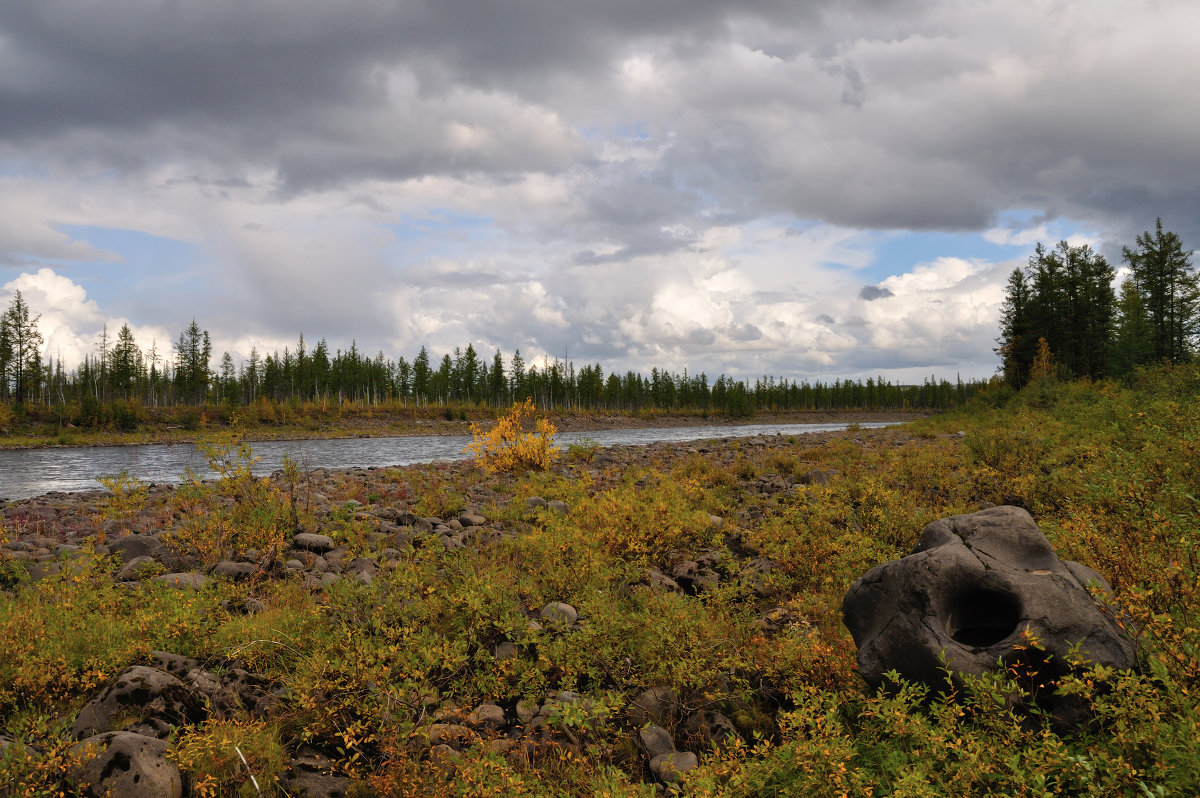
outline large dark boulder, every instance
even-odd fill
[[[144,666],[132,666],[120,672],[114,680],[80,711],[73,726],[73,734],[76,739],[82,739],[110,731],[124,730],[151,737],[167,739],[173,727],[187,725],[207,719],[208,712],[205,696],[193,686],[164,671]]]
[[[870,570],[852,584],[843,601],[843,618],[857,645],[860,673],[872,690],[884,684],[885,673],[895,669],[904,678],[939,688],[961,683],[962,674],[979,675],[1002,664],[1018,671],[1036,669],[1039,682],[1050,685],[1069,670],[1072,655],[1087,663],[1124,669],[1137,666],[1136,646],[1108,611],[1101,609],[1088,590],[1089,584],[1108,594],[1112,589],[1095,571],[1078,563],[1060,560],[1029,514],[1021,508],[1005,506],[939,520],[927,527],[910,555]],[[1061,704],[1050,709],[1060,716],[1069,711]],[[1052,690],[1046,690],[1046,702],[1053,704]],[[1028,646],[1030,638],[1037,640],[1038,647]]]

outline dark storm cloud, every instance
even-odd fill
[[[609,236],[620,233],[625,258],[687,245],[655,233],[655,227],[723,215],[729,222],[780,209],[842,225],[918,230],[980,230],[1007,206],[1055,204],[1063,212],[1113,223],[1200,204],[1200,190],[1182,177],[1200,168],[1200,154],[1177,134],[1196,114],[1162,107],[1148,148],[1143,115],[1121,113],[1121,102],[1138,103],[1135,82],[1101,83],[1070,61],[996,100],[965,82],[989,74],[988,54],[955,46],[973,36],[971,9],[935,10],[917,3],[853,4],[684,0],[587,3],[350,0],[341,4],[272,0],[250,4],[186,3],[155,5],[46,0],[0,7],[5,79],[0,82],[0,140],[68,161],[99,160],[129,170],[171,158],[203,159],[235,171],[243,161],[276,169],[284,188],[327,187],[367,179],[406,180],[424,176],[558,171],[588,161],[564,118],[558,147],[529,142],[525,128],[499,132],[490,146],[457,150],[443,141],[448,120],[496,132],[505,111],[481,109],[478,100],[495,92],[569,118],[581,114],[581,93],[590,93],[597,117],[615,98],[611,75],[619,60],[647,45],[678,65],[702,67],[727,45],[772,55],[779,70],[794,70],[796,79],[774,81],[729,69],[728,89],[680,84],[689,113],[676,118],[660,159],[673,184],[635,172],[594,184],[585,214]],[[412,80],[411,94],[394,92],[398,73]],[[825,73],[832,82],[824,95],[813,78]],[[848,105],[853,119],[836,114]]]
[[[763,337],[760,329],[756,326],[752,324],[745,324],[736,326],[730,329],[728,335],[731,340],[739,342],[749,342],[758,340]]]
[[[524,340],[548,353],[570,346],[600,359],[770,352],[781,364],[850,363],[867,368],[884,353],[905,364],[990,354],[993,297],[947,266],[935,297],[921,280],[905,291],[876,274],[833,284],[820,267],[857,268],[800,235],[759,251],[747,228],[983,232],[1019,211],[1012,237],[1061,219],[1088,233],[1110,260],[1158,215],[1191,246],[1200,245],[1200,150],[1194,145],[1200,107],[1188,101],[1199,66],[1195,5],[1176,0],[1130,4],[1111,0],[934,4],[915,0],[797,3],[792,0],[614,0],[602,3],[453,0],[287,0],[163,2],[42,0],[0,3],[0,181],[18,174],[0,201],[0,268],[98,259],[106,245],[62,235],[61,224],[150,232],[204,249],[205,287],[190,285],[188,301],[206,301],[234,327],[247,315],[290,340],[298,329],[455,344],[473,338],[509,348]],[[460,229],[411,241],[391,228],[407,213],[441,213],[495,227],[476,241]],[[964,314],[949,331],[924,329],[932,311]]]
[[[883,298],[894,296],[893,292],[887,288],[873,285],[869,285],[863,287],[859,292],[858,297],[863,300],[868,302],[877,300]]]

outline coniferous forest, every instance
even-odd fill
[[[18,413],[32,413],[79,426],[129,428],[159,412],[174,408],[254,408],[260,420],[269,420],[280,407],[503,407],[530,398],[542,408],[571,411],[637,412],[644,410],[713,413],[743,417],[759,411],[871,409],[945,409],[961,405],[986,383],[927,379],[920,385],[900,385],[881,378],[808,382],[767,375],[753,381],[653,368],[648,376],[632,371],[608,372],[598,363],[580,366],[556,359],[527,364],[518,349],[508,359],[498,350],[489,358],[481,356],[472,343],[436,358],[423,346],[413,358],[364,355],[353,342],[348,350],[331,350],[323,338],[310,347],[301,333],[295,347],[263,355],[256,349],[239,365],[228,352],[214,358],[210,335],[192,319],[168,352],[141,348],[127,324],[112,335],[105,326],[93,352],[72,369],[60,361],[42,360],[38,318],[18,291],[3,317],[3,341],[0,347],[0,397]]]
[[[1014,269],[1007,283],[997,353],[1001,356],[1004,379],[1015,389],[1052,371],[1056,376],[1098,378],[1106,376],[1125,377],[1140,365],[1165,362],[1175,364],[1192,358],[1200,328],[1200,280],[1178,235],[1164,230],[1160,218],[1153,231],[1138,235],[1134,248],[1123,247],[1123,259],[1129,270],[1118,291],[1113,288],[1115,269],[1087,245],[1073,246],[1062,240],[1051,251],[1039,244],[1026,269]]]

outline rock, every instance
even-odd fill
[[[428,763],[429,768],[439,774],[444,781],[449,781],[456,775],[459,756],[458,752],[450,746],[445,744],[432,746],[429,752]]]
[[[638,730],[639,738],[643,747],[651,759],[664,754],[675,752],[676,748],[672,737],[666,729],[658,725],[650,724]]]
[[[288,769],[280,776],[279,784],[287,794],[296,798],[345,798],[352,782],[349,778],[334,775],[334,761],[310,748],[303,748],[292,760]]]
[[[662,754],[653,758],[650,763],[650,768],[653,774],[664,784],[674,784],[682,779],[682,775],[698,766],[698,759],[695,753],[687,752],[672,752]]]
[[[705,748],[715,745],[722,745],[729,741],[742,738],[736,727],[728,717],[721,712],[705,709],[694,713],[686,720],[685,729],[700,746]]]
[[[474,742],[477,738],[474,732],[466,726],[452,723],[434,723],[428,729],[428,740],[431,747],[435,747],[439,745],[447,745],[456,750]]]
[[[529,700],[521,699],[516,704],[515,710],[518,721],[521,725],[526,726],[538,715],[540,708],[537,703]]]
[[[152,651],[150,655],[150,667],[166,672],[182,679],[189,671],[200,666],[202,662],[198,659],[192,658],[165,651]]]
[[[139,555],[127,561],[117,572],[116,579],[123,582],[139,581],[154,570],[158,563],[153,557],[145,555]]]
[[[800,485],[817,485],[824,486],[829,484],[836,471],[827,471],[819,469],[811,469],[802,475],[799,479]]]
[[[578,616],[577,611],[572,605],[561,602],[549,602],[541,610],[539,616],[542,620],[554,621],[568,625],[575,623]]]
[[[130,796],[138,798],[179,798],[182,794],[182,781],[178,767],[164,756],[169,746],[166,741],[129,732],[115,731],[90,737],[72,747],[71,755],[84,758],[74,773],[80,794],[88,796]]]
[[[19,742],[4,734],[0,734],[0,761],[4,760],[9,754],[10,750],[18,749],[23,753],[25,757],[32,757],[36,755],[36,750],[29,746]]]
[[[162,546],[158,538],[152,535],[134,534],[128,534],[111,540],[107,543],[111,557],[121,556],[127,564],[136,558],[144,556],[153,557],[158,553]]]
[[[185,573],[176,573],[166,574],[155,577],[153,581],[163,583],[175,589],[183,589],[200,590],[206,585],[208,580],[206,576],[197,572],[187,572]]]
[[[708,568],[702,568],[694,574],[690,581],[690,587],[696,594],[715,589],[719,585],[720,579],[719,574]]]
[[[628,716],[631,723],[639,727],[649,724],[656,724],[660,726],[670,726],[676,721],[680,711],[680,702],[677,693],[667,685],[648,689],[634,698],[628,706]]]
[[[466,720],[467,724],[473,727],[495,731],[502,729],[507,725],[504,710],[498,705],[492,702],[484,702],[475,708],[468,716]]]
[[[178,678],[164,671],[144,666],[131,666],[118,674],[116,678],[80,711],[72,728],[73,736],[79,740],[105,732],[124,729],[153,737],[166,738],[173,726],[187,725],[205,719],[208,715],[204,695]],[[122,724],[122,729],[114,728],[118,722]]]
[[[369,558],[359,557],[352,559],[345,564],[345,570],[355,574],[366,572],[374,573],[378,573],[378,566],[375,561]]]
[[[330,536],[314,533],[303,532],[295,535],[293,539],[293,545],[295,548],[313,552],[317,554],[323,554],[336,548],[336,544]]]
[[[235,582],[247,580],[256,574],[259,569],[252,563],[224,560],[217,563],[212,572],[214,576],[221,577]]]
[[[1036,668],[1040,682],[1049,685],[1069,671],[1068,658],[1076,644],[1084,662],[1124,669],[1138,665],[1134,643],[1110,616],[1101,610],[1085,587],[1091,579],[1104,591],[1109,586],[1086,566],[1061,561],[1027,512],[1010,505],[939,520],[927,526],[910,556],[871,569],[852,584],[843,601],[843,619],[858,646],[859,671],[872,690],[883,684],[885,673],[895,668],[903,677],[938,688],[946,687],[945,667],[950,670],[952,683],[959,684],[963,674],[978,675],[997,666]],[[1057,701],[1049,687],[1038,699],[1061,721],[1070,723],[1071,701]],[[1027,636],[1037,640],[1045,654],[1024,645]]]
[[[677,593],[681,591],[680,585],[673,579],[656,568],[648,568],[644,577],[644,581],[654,593]]]

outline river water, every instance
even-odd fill
[[[203,477],[209,476],[206,459],[194,444],[153,444],[149,445],[0,450],[0,499],[14,500],[56,491],[81,491],[101,488],[96,478],[125,472],[146,482],[177,484],[188,469]],[[280,468],[285,453],[304,469],[385,466],[463,459],[470,436],[410,436],[321,440],[253,442],[252,448],[259,460],[254,472],[266,474]],[[847,424],[829,423],[821,424],[771,424],[601,430],[556,434],[556,442],[565,447],[588,439],[602,446],[641,445],[657,442],[677,442],[763,435],[793,435],[846,429]],[[860,423],[863,428],[881,428],[889,423]]]

